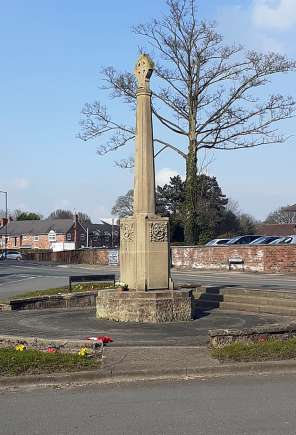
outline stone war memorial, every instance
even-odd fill
[[[121,220],[120,229],[120,280],[128,285],[128,291],[106,290],[99,291],[97,299],[97,318],[119,321],[148,322],[156,323],[174,321],[185,321],[191,319],[191,298],[188,290],[174,289],[170,274],[169,223],[169,219],[157,215],[155,211],[155,179],[153,133],[151,101],[150,78],[153,72],[154,64],[148,55],[142,54],[138,60],[134,72],[138,82],[137,95],[135,163],[134,190],[134,211],[133,216]]]

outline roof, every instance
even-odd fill
[[[292,212],[296,212],[296,204],[289,206],[284,208],[284,211]]]
[[[99,232],[102,231],[107,232],[111,234],[112,230],[112,225],[102,221],[103,222],[99,224],[87,223],[83,223],[81,224],[85,227],[83,228],[88,228],[89,233]],[[114,231],[118,231],[119,230],[119,226],[117,225],[113,225],[113,229]]]
[[[294,224],[260,224],[256,225],[256,232],[257,232],[263,235],[280,236],[286,236],[296,234],[296,225]]]
[[[45,220],[32,220],[16,221],[10,222],[4,227],[0,228],[0,235],[16,236],[23,235],[35,235],[48,234],[52,229],[58,234],[65,234],[70,230],[74,223],[72,219],[47,219]]]

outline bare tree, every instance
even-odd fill
[[[296,212],[292,211],[286,210],[288,206],[284,207],[281,207],[274,211],[269,214],[264,223],[271,224],[296,224]]]
[[[238,201],[233,199],[234,198],[229,197],[228,200],[228,204],[227,202],[226,209],[227,211],[231,211],[234,215],[239,216],[240,216],[241,212],[240,210],[239,203]]]
[[[58,209],[50,213],[49,218],[54,219],[74,219],[74,214],[71,210]],[[88,214],[80,211],[76,213],[75,214],[77,214],[79,222],[84,223],[91,223],[91,219]]]
[[[59,209],[56,210],[50,213],[49,218],[54,219],[73,219],[74,217],[74,216],[71,210]]]
[[[197,20],[197,0],[167,0],[168,10],[167,15],[148,24],[142,24],[134,28],[134,32],[148,43],[149,49],[155,61],[155,82],[153,86],[153,115],[156,120],[176,135],[175,144],[156,135],[155,142],[157,155],[165,149],[171,149],[186,161],[186,185],[187,223],[185,227],[186,242],[192,242],[197,239],[194,230],[195,213],[193,205],[197,170],[197,154],[200,149],[209,149],[231,150],[243,148],[250,148],[273,143],[282,143],[288,138],[278,131],[278,122],[294,115],[296,108],[296,103],[292,97],[286,97],[277,93],[263,97],[262,88],[269,84],[275,75],[295,71],[296,63],[283,55],[271,52],[266,54],[246,50],[240,45],[225,46],[222,36],[215,31],[215,24]],[[82,111],[81,139],[86,140],[98,138],[103,140],[98,149],[98,154],[102,155],[119,149],[134,139],[135,129],[120,121],[114,120],[102,103],[96,101],[92,104],[86,104]],[[110,89],[112,98],[119,98],[134,109],[136,96],[136,83],[134,75],[129,72],[119,73],[111,66],[102,70],[106,89]],[[118,164],[126,167],[132,164],[128,159]]]
[[[133,214],[133,205],[134,193],[133,189],[131,189],[124,195],[118,197],[111,211],[112,215],[117,216],[120,218],[122,218],[130,216]]]

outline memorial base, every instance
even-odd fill
[[[164,290],[142,291],[130,291],[118,293],[116,290],[101,290],[97,296],[96,305],[96,315],[97,319],[105,319],[122,322],[137,322],[158,323],[167,322],[186,321],[191,320],[191,300],[190,291],[186,290]]]

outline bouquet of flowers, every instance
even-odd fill
[[[124,282],[120,281],[116,281],[118,282],[115,282],[115,288],[117,288],[119,290],[124,291],[128,290],[128,284]]]

